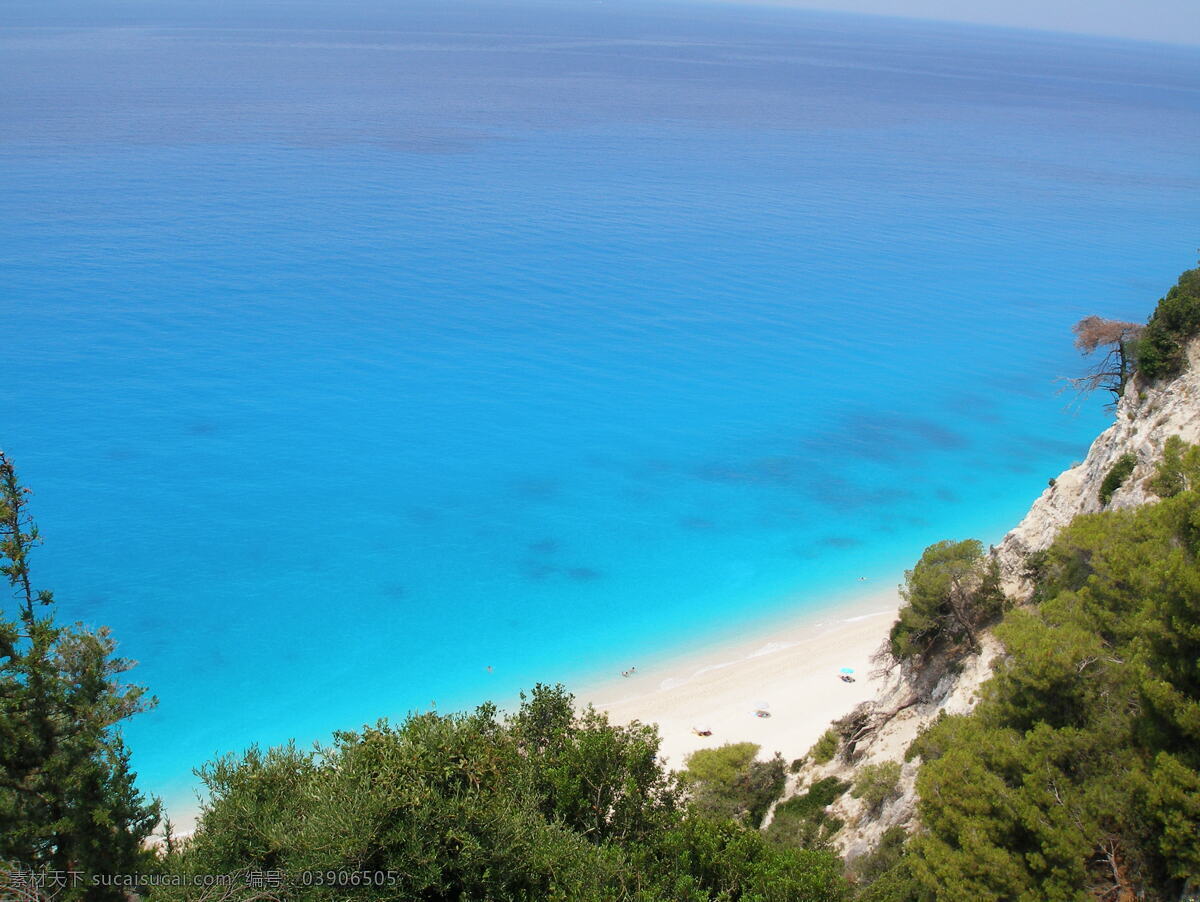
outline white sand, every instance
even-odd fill
[[[662,755],[670,767],[679,770],[690,752],[731,742],[751,741],[761,745],[759,758],[768,758],[778,750],[788,762],[803,755],[834,720],[849,712],[855,705],[874,696],[880,682],[870,678],[870,658],[886,636],[901,603],[896,592],[886,590],[801,617],[721,645],[697,649],[643,671],[580,690],[576,698],[592,703],[619,724],[634,721],[658,724],[663,738]],[[854,668],[856,681],[849,685],[838,678],[841,667]],[[769,704],[770,717],[756,717],[755,708],[761,701]],[[696,736],[693,727],[708,727],[712,736]]]

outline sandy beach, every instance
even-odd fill
[[[576,696],[604,711],[616,722],[638,721],[658,724],[663,737],[662,754],[669,768],[682,769],[686,756],[697,749],[750,740],[761,745],[759,756],[766,759],[778,751],[789,761],[804,754],[832,721],[875,694],[879,681],[870,679],[870,657],[883,641],[901,603],[895,589],[872,593],[760,629],[729,642],[697,649],[635,673],[581,689]],[[846,683],[839,679],[841,668],[854,668],[855,683]],[[770,717],[756,716],[756,708],[766,702]],[[696,735],[696,727],[711,729],[711,736]]]

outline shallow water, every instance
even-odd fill
[[[949,536],[997,541],[1055,474],[1079,458],[1108,419],[1098,398],[1071,409],[1055,378],[1080,372],[1069,325],[1089,313],[1140,319],[1194,257],[1200,50],[764,9],[674,5],[365,7],[275,6],[260,2],[216,18],[201,5],[6,6],[0,44],[0,187],[5,357],[3,443],[32,487],[46,540],[36,566],[67,617],[111,625],[161,704],[126,729],[144,785],[173,802],[189,797],[193,765],[251,742],[309,741],[380,716],[508,698],[534,681],[579,680],[855,589],[859,575],[893,583],[927,543]]]

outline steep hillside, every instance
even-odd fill
[[[910,831],[915,825],[917,798],[915,784],[919,761],[904,761],[909,744],[941,716],[970,712],[977,702],[979,688],[992,674],[992,664],[1005,650],[990,632],[981,637],[980,650],[948,667],[926,668],[920,673],[895,665],[886,684],[873,701],[862,704],[833,726],[841,739],[837,755],[823,765],[808,761],[790,780],[785,798],[795,796],[819,781],[832,778],[852,786],[867,767],[889,761],[901,764],[895,788],[879,805],[845,792],[828,809],[830,815],[845,824],[830,839],[850,866],[879,846],[888,829],[899,827]],[[1186,345],[1188,365],[1179,376],[1155,381],[1134,375],[1116,409],[1114,423],[1094,441],[1084,461],[1060,474],[1034,503],[1026,516],[991,552],[1000,569],[1005,591],[1018,605],[1028,599],[1031,589],[1025,573],[1029,554],[1044,551],[1077,515],[1108,509],[1136,507],[1156,498],[1147,485],[1163,455],[1163,445],[1174,435],[1191,444],[1200,441],[1200,338]],[[1133,468],[1103,503],[1102,487],[1121,460]]]
[[[1005,579],[1006,588],[1015,598],[1024,598],[1028,591],[1023,578],[1024,562],[1030,553],[1044,550],[1075,516],[1105,509],[1134,507],[1154,498],[1144,484],[1162,456],[1163,444],[1174,435],[1189,443],[1200,441],[1200,341],[1194,340],[1187,347],[1188,366],[1174,379],[1152,381],[1135,374],[1118,404],[1114,423],[1094,441],[1084,461],[1060,474],[1040,496],[1020,524],[1005,537],[995,552]],[[1133,454],[1137,465],[1104,506],[1099,492],[1106,476],[1125,454]]]

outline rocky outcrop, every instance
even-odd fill
[[[993,551],[1002,571],[1006,593],[1019,602],[1027,599],[1031,588],[1024,577],[1028,555],[1048,548],[1060,531],[1078,515],[1109,509],[1134,507],[1155,499],[1145,483],[1154,474],[1167,438],[1178,436],[1188,443],[1200,443],[1200,342],[1197,338],[1187,348],[1188,367],[1176,378],[1151,382],[1134,375],[1117,407],[1115,422],[1094,441],[1084,461],[1059,475],[1034,503],[1026,516]],[[830,805],[830,812],[846,824],[832,840],[848,864],[877,847],[883,834],[891,827],[915,828],[917,797],[915,785],[919,761],[904,762],[905,752],[914,739],[941,714],[968,713],[978,701],[981,687],[992,674],[993,663],[1004,654],[1001,644],[989,633],[982,634],[979,652],[962,661],[933,686],[921,683],[899,667],[875,699],[852,712],[858,738],[849,756],[845,742],[837,758],[824,765],[808,764],[789,780],[788,797],[830,775],[852,784],[861,767],[889,760],[904,763],[894,796],[877,812],[867,812],[865,804],[848,793]],[[1134,469],[1105,505],[1101,501],[1099,488],[1116,462],[1128,453],[1137,458]]]
[[[849,761],[844,754],[845,746],[828,764],[807,766],[793,779],[789,795],[801,792],[812,783],[831,776],[852,784],[858,771],[864,766],[889,761],[902,762],[901,774],[894,797],[875,813],[869,812],[864,802],[847,792],[830,806],[830,812],[846,824],[834,837],[833,844],[848,863],[876,848],[884,832],[894,826],[911,827],[915,818],[917,797],[915,783],[919,762],[904,762],[905,751],[919,733],[943,713],[950,715],[969,712],[977,702],[980,687],[991,675],[992,663],[1003,650],[991,634],[983,634],[979,653],[967,658],[956,672],[946,674],[931,688],[916,689],[910,676],[898,669],[878,695],[863,711],[872,721],[869,735],[858,743]]]
[[[996,550],[1007,593],[1021,600],[1030,592],[1023,575],[1028,554],[1047,549],[1062,528],[1078,515],[1108,509],[1134,507],[1153,499],[1144,483],[1154,472],[1166,440],[1175,434],[1190,444],[1200,441],[1200,340],[1195,340],[1187,347],[1189,365],[1178,378],[1153,383],[1134,376],[1117,406],[1115,422],[1094,441],[1084,461],[1060,474],[1035,502],[1022,522],[1006,536]],[[1127,453],[1135,455],[1138,465],[1105,506],[1100,503],[1100,485],[1117,460]]]

